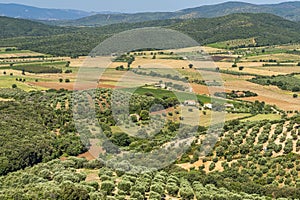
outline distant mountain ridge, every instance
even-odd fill
[[[277,15],[286,19],[293,21],[300,21],[300,1],[296,1],[294,2],[288,2],[276,4],[269,4],[259,5],[241,2],[229,2],[213,5],[208,5],[192,8],[182,10],[174,12],[151,12],[128,14],[124,13],[116,14],[99,14],[86,17],[80,19],[60,22],[51,23],[55,25],[68,26],[100,26],[113,24],[120,23],[132,23],[148,21],[153,20],[176,19],[208,18],[211,18],[223,16],[236,13],[267,13]]]
[[[59,56],[76,56],[87,55],[96,46],[112,35],[128,30],[147,27],[161,27],[178,31],[188,35],[194,39],[202,45],[210,44],[218,42],[225,42],[229,40],[254,38],[256,46],[274,45],[294,43],[300,43],[300,22],[296,22],[290,21],[275,15],[262,13],[256,14],[249,13],[245,14],[232,14],[225,16],[214,18],[180,19],[173,19],[150,21],[134,23],[123,23],[97,27],[64,27],[52,26],[28,20],[3,17],[0,17],[0,47],[6,47],[11,46],[43,53]]]
[[[0,3],[0,16],[3,16],[15,18],[19,18],[37,20],[73,20],[93,15],[100,13],[82,11],[78,10],[64,9],[55,9],[41,8],[30,6],[18,4],[11,3],[9,4]],[[101,12],[101,14],[115,14],[117,13],[106,11],[108,12]]]
[[[294,1],[275,4],[267,4],[259,5],[248,3],[232,1],[213,5],[206,5],[198,7],[185,9],[174,12],[159,12],[127,13],[119,13],[107,11],[95,13],[96,12],[89,12],[77,10],[59,9],[40,8],[18,4],[6,4],[0,3],[0,16],[5,16],[15,18],[21,18],[41,21],[47,24],[65,26],[100,26],[121,23],[132,23],[157,20],[174,19],[210,18],[218,17],[236,13],[267,13],[276,15],[292,21],[300,21],[300,1]]]

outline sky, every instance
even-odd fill
[[[219,3],[226,2],[226,0],[82,0],[21,0],[0,0],[0,3],[16,3],[33,6],[47,8],[72,9],[98,12],[103,11],[124,12],[133,13],[131,12],[160,11],[175,11],[180,10],[185,8],[198,7],[196,6],[215,4]],[[275,3],[284,2],[284,0],[241,0],[241,1],[250,3],[261,4],[268,4]]]

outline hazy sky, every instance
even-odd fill
[[[0,0],[0,3],[17,3],[39,7],[50,8],[76,9],[90,11],[105,11],[128,12],[132,12],[155,11],[174,11],[179,10],[185,8],[194,7],[202,5],[213,4],[224,2],[227,0],[82,0],[21,0]],[[283,2],[286,0],[240,0],[246,2],[260,4],[266,4]]]

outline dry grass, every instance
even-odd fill
[[[17,58],[21,57],[34,56],[40,56],[44,55],[44,54],[32,52],[27,52],[25,53],[14,53],[0,54],[0,58]]]
[[[242,120],[243,122],[250,121],[255,121],[270,120],[277,120],[281,119],[281,116],[278,114],[260,114],[258,115],[257,115],[253,117],[247,118]]]
[[[188,68],[188,66],[190,63],[189,61],[185,60],[178,60],[160,59],[150,59],[136,58],[136,60],[132,65],[133,68],[137,68],[138,66],[142,66],[142,68],[171,68],[180,69],[183,67]]]
[[[286,111],[293,110],[300,110],[300,101],[297,99],[293,98],[292,93],[287,91],[284,91],[275,86],[264,86],[247,81],[250,77],[240,76],[242,77],[235,76],[233,75],[223,74],[222,77],[224,81],[225,90],[243,90],[247,91],[248,90],[258,94],[258,96],[256,97],[243,98],[243,100],[251,101],[253,102],[257,100],[266,102],[267,104],[274,105],[278,106],[281,109]]]
[[[237,72],[248,73],[253,74],[266,76],[270,76],[275,75],[275,76],[280,75],[284,75],[289,74],[295,72],[300,72],[300,67],[290,66],[284,66],[276,67],[278,66],[270,67],[263,67],[263,64],[265,63],[257,62],[248,62],[238,63],[238,66],[244,66],[244,68],[241,72],[238,67],[234,68],[232,66],[233,63],[223,62],[216,62],[216,65],[221,68],[219,69],[226,70]]]
[[[250,62],[264,60],[271,60],[269,59],[276,60],[277,62],[290,61],[299,61],[300,59],[300,55],[289,54],[285,53],[280,53],[276,54],[270,54],[255,56],[247,57],[242,59],[241,61]]]

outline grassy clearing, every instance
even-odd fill
[[[215,43],[207,45],[207,46],[215,48],[227,49],[228,48],[240,47],[252,45],[255,45],[256,43],[254,38],[247,38],[249,39],[244,39],[230,40],[228,41]]]
[[[186,124],[197,126],[197,125],[204,126],[208,127],[214,124],[223,123],[226,121],[231,121],[237,119],[242,119],[246,117],[250,117],[252,115],[248,113],[235,113],[217,112],[209,110],[198,110],[197,108],[193,107],[183,107],[181,106],[172,111],[172,116],[167,115],[167,119],[173,121],[180,122]],[[179,117],[183,117],[184,119],[182,122]],[[178,112],[181,114],[176,114],[176,112]],[[191,111],[187,111],[190,110],[191,108]],[[196,120],[199,119],[199,121]]]
[[[34,78],[24,77],[26,78],[26,82],[22,82],[18,81],[16,81],[16,78],[20,78],[22,77],[14,76],[0,76],[0,88],[12,88],[12,85],[15,84],[18,86],[16,87],[25,91],[40,90],[46,90],[47,88],[37,86],[29,85],[27,82],[34,82],[35,80]],[[23,76],[22,78],[24,78]]]
[[[12,69],[17,70],[24,70],[25,72],[36,73],[62,73],[62,68],[68,63],[64,62],[61,62],[42,62],[36,63],[38,62],[33,63],[23,64],[17,64],[12,67]]]
[[[210,110],[206,111],[205,110],[206,114],[205,116],[202,112],[200,116],[200,125],[203,126],[210,126],[210,125],[218,123],[217,121],[213,122],[211,121],[215,119],[212,118],[212,111],[208,111]],[[251,116],[251,114],[247,113],[225,113],[224,116],[224,122],[226,121],[230,121],[238,119],[240,119]],[[215,113],[215,115],[217,114],[219,113]]]
[[[152,87],[141,87],[134,91],[136,92],[133,92],[140,95],[151,94],[157,98],[161,98],[165,97],[181,99],[187,100],[190,99],[195,99],[195,97],[199,98],[197,99],[204,103],[208,103],[211,102],[211,98],[207,96],[201,95],[196,95],[192,93],[180,92],[175,92],[161,89],[157,89]],[[125,88],[124,90],[126,90]]]
[[[111,126],[111,129],[113,134],[118,133],[122,133],[123,132],[120,127],[116,126]]]
[[[256,121],[269,120],[271,121],[276,120],[280,120],[281,118],[281,116],[277,114],[258,114],[258,115],[248,118],[241,120],[241,121],[245,122],[249,121],[251,122]]]

